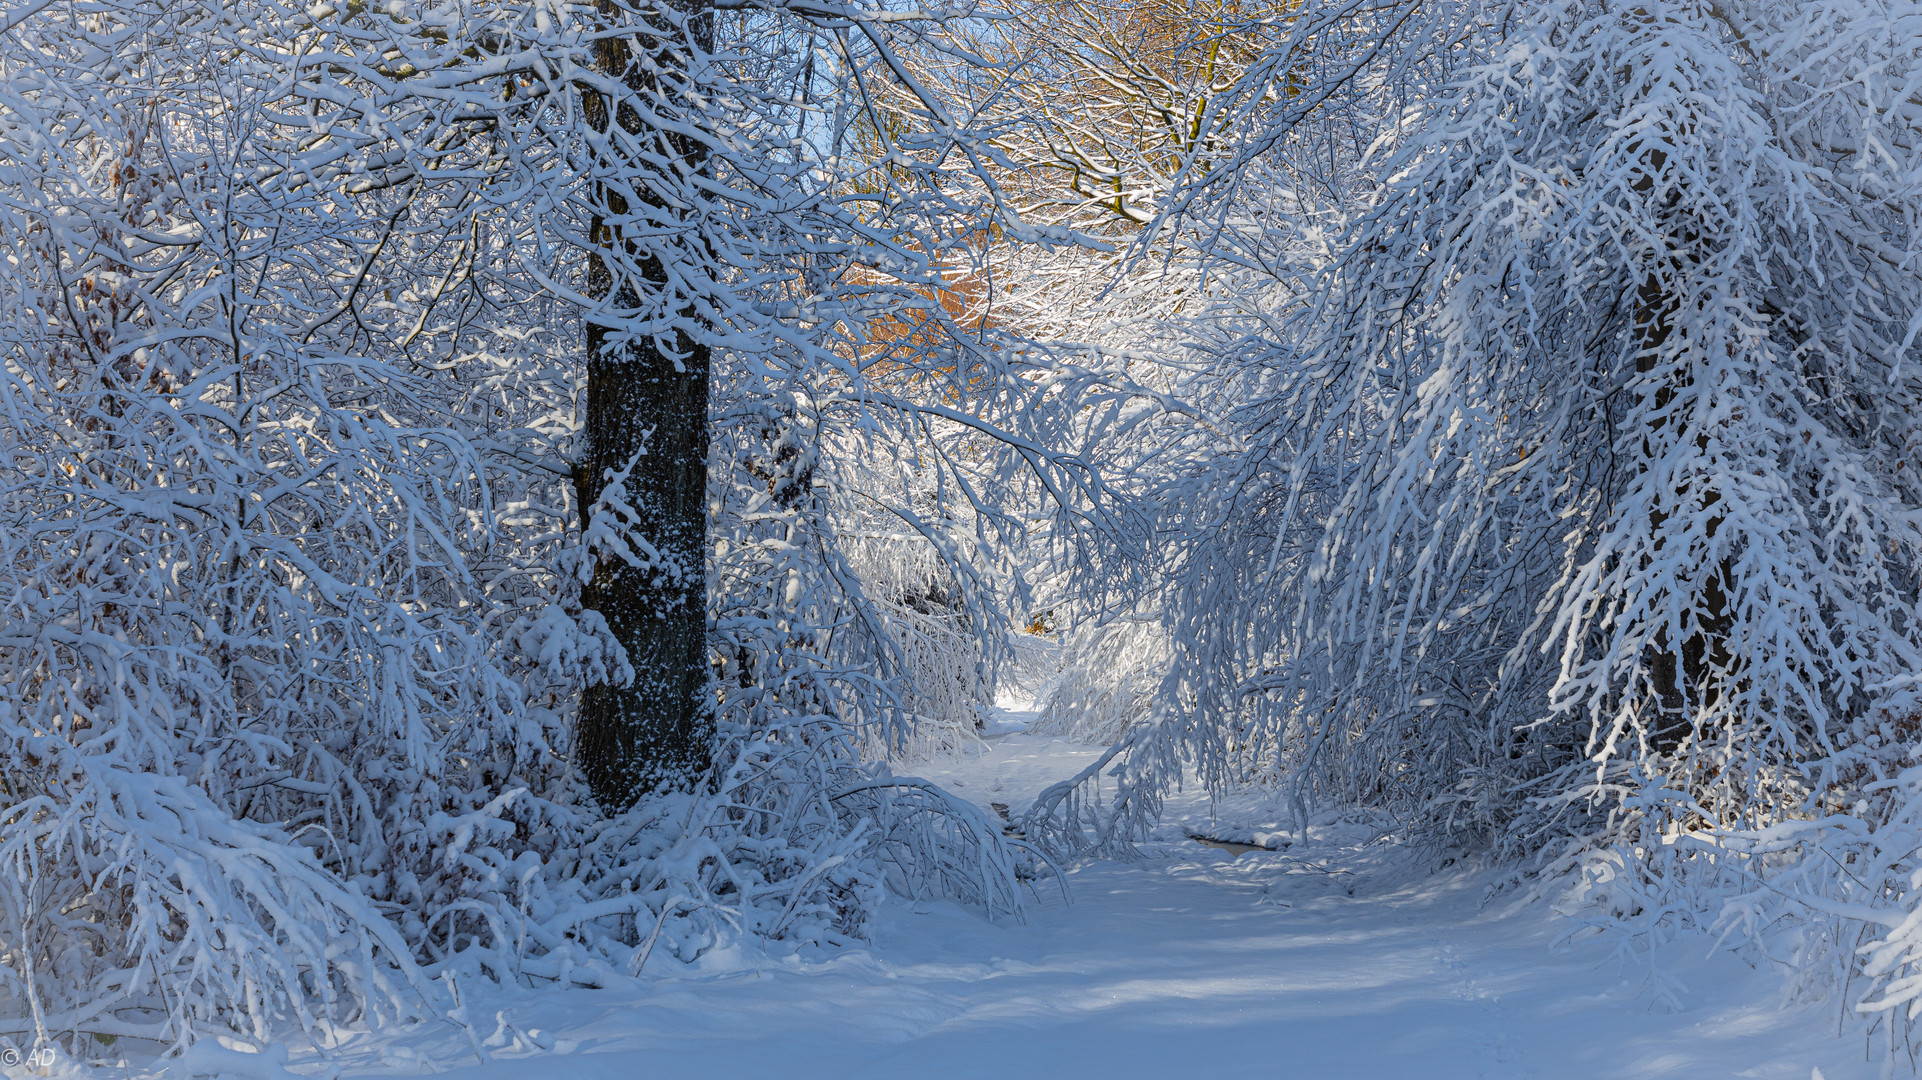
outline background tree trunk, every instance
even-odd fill
[[[636,197],[646,204],[640,217],[661,218],[661,185],[679,187],[706,167],[707,149],[692,137],[650,129],[632,100],[613,105],[613,121],[650,155],[672,164],[675,176],[660,174],[609,129],[606,97],[589,94],[588,121],[609,134],[607,170],[628,183],[599,183],[594,236],[604,247],[591,259],[589,293],[614,302],[586,324],[585,447],[574,476],[585,528],[611,476],[629,468],[624,497],[634,516],[620,527],[649,541],[662,557],[657,565],[632,565],[614,553],[596,549],[594,569],[582,592],[583,607],[599,612],[627,652],[635,676],[627,685],[595,684],[583,691],[577,723],[577,760],[603,808],[625,807],[650,790],[691,788],[708,768],[713,725],[706,638],[706,492],[710,348],[693,334],[699,317],[673,289],[657,245],[690,242],[688,236],[637,242],[621,225]],[[692,112],[679,77],[687,71],[688,48],[711,49],[713,30],[711,0],[677,0],[672,8],[600,5],[606,26],[632,25],[633,38],[603,38],[597,49],[600,70],[620,77],[640,104],[657,111]],[[672,322],[672,332],[625,332],[635,324]]]
[[[1657,631],[1647,659],[1654,696],[1651,746],[1660,753],[1672,753],[1681,748],[1693,730],[1697,717],[1716,703],[1720,694],[1719,682],[1734,665],[1726,643],[1733,624],[1727,596],[1734,567],[1723,559],[1716,572],[1687,601],[1699,629],[1676,646],[1666,626]],[[1662,350],[1671,336],[1680,304],[1656,271],[1650,271],[1638,287],[1634,327],[1638,345],[1635,370],[1644,375],[1662,367]],[[1699,234],[1683,223],[1676,230],[1680,243],[1669,257],[1672,271],[1679,277],[1699,266]],[[1654,188],[1653,174],[1665,168],[1666,152],[1651,147],[1646,154],[1647,172],[1632,187],[1643,194]],[[1687,493],[1675,492],[1673,509],[1651,511],[1648,524],[1659,549],[1665,542],[1662,531],[1671,514],[1681,508]],[[1644,436],[1642,470],[1650,468],[1659,431],[1670,421],[1657,417]],[[1669,407],[1683,386],[1665,381],[1651,392],[1656,411]],[[1670,195],[1663,211],[1673,212],[1681,197]],[[1711,519],[1707,530],[1712,537],[1721,524],[1720,516]],[[1711,491],[1703,500],[1704,507],[1714,504],[1719,497]],[[1696,447],[1707,452],[1706,438],[1697,436]]]

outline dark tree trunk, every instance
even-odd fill
[[[1665,627],[1658,631],[1647,655],[1654,697],[1653,749],[1663,753],[1675,752],[1692,732],[1695,712],[1714,705],[1720,694],[1719,680],[1734,666],[1726,643],[1733,624],[1726,591],[1732,568],[1725,559],[1697,592],[1686,598],[1699,630],[1676,647]],[[1662,349],[1671,335],[1679,301],[1666,291],[1658,273],[1651,272],[1638,287],[1634,330],[1639,347],[1635,363],[1639,374],[1656,370]],[[1696,235],[1685,227],[1681,232],[1682,249],[1668,256],[1678,273],[1693,265]],[[1668,542],[1662,531],[1672,511],[1652,510],[1649,523],[1657,548]],[[1682,387],[1667,383],[1655,387],[1652,403],[1657,410],[1669,405]],[[1651,467],[1654,437],[1667,421],[1655,419],[1643,441],[1643,470]],[[1650,168],[1660,170],[1666,158],[1660,150],[1649,151]],[[1634,187],[1646,192],[1654,181],[1645,175]],[[1711,537],[1722,522],[1719,517],[1710,519],[1708,530]],[[1712,492],[1703,497],[1705,507],[1719,498]],[[1698,438],[1698,448],[1706,452],[1706,443]],[[1685,496],[1678,491],[1674,496],[1678,503]]]
[[[706,168],[706,149],[696,140],[651,129],[630,102],[611,110],[621,132],[610,132],[603,164],[609,175],[634,178],[597,186],[594,237],[603,246],[591,259],[589,287],[595,298],[614,298],[605,315],[590,317],[586,328],[585,445],[573,477],[584,517],[593,513],[611,475],[631,467],[622,496],[634,513],[620,527],[657,548],[659,562],[637,566],[608,551],[593,551],[594,569],[582,592],[582,605],[599,613],[627,652],[635,677],[626,685],[597,684],[583,691],[577,721],[577,760],[603,808],[621,809],[651,790],[692,788],[708,768],[713,723],[706,635],[706,496],[710,351],[690,303],[670,292],[672,285],[657,244],[699,244],[698,236],[630,238],[623,223],[636,199],[645,218],[671,203],[661,195]],[[599,7],[605,26],[636,30],[633,39],[603,38],[596,55],[598,70],[618,77],[650,111],[683,112],[687,99],[676,79],[686,68],[688,39],[704,51],[712,48],[712,0],[676,0],[671,14],[604,1]],[[608,131],[609,101],[590,93],[586,119],[599,131]],[[674,329],[660,332],[670,313]]]

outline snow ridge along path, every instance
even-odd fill
[[[485,1064],[453,1026],[355,1039],[326,1059],[343,1077],[441,1075],[469,1080],[978,1078],[1259,1078],[1263,1080],[1673,1077],[1855,1080],[1875,1075],[1859,1041],[1839,1039],[1831,1006],[1779,1007],[1776,977],[1702,941],[1675,946],[1656,959],[1683,987],[1679,1006],[1657,1003],[1642,969],[1622,966],[1607,943],[1551,947],[1566,926],[1544,906],[1491,897],[1486,876],[1419,865],[1368,826],[1334,822],[1311,831],[1308,845],[1236,856],[1186,838],[1212,828],[1242,840],[1274,840],[1189,796],[1139,863],[1091,862],[1067,873],[1072,904],[1042,882],[1025,923],[995,922],[948,903],[893,902],[869,948],[783,960],[736,952],[708,958],[699,971],[650,979],[633,990],[496,990],[468,1009],[491,1060]],[[1098,749],[1025,733],[1017,713],[965,760],[917,770],[985,806],[1000,802],[1017,813],[1043,786],[1080,768]],[[294,1071],[311,1072],[320,1061],[295,1053]]]

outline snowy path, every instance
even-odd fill
[[[1071,871],[1072,906],[1044,891],[1024,924],[992,923],[954,905],[894,903],[872,947],[808,964],[721,957],[732,973],[662,979],[642,991],[509,992],[484,1005],[552,1047],[508,1046],[483,1066],[457,1033],[346,1048],[344,1076],[443,1074],[463,1078],[702,1078],[1163,1078],[1442,1078],[1767,1077],[1808,1080],[1817,1066],[1829,1080],[1872,1076],[1859,1045],[1837,1040],[1830,1012],[1777,1008],[1772,977],[1726,955],[1708,958],[1706,943],[1678,950],[1671,970],[1688,986],[1679,1011],[1652,1010],[1639,973],[1624,973],[1600,944],[1551,951],[1554,918],[1539,906],[1507,914],[1482,904],[1487,889],[1469,874],[1430,876],[1367,868],[1367,852],[1349,853],[1359,873],[1328,875],[1283,854],[1230,855],[1185,840],[1167,840],[1142,864],[1093,863]],[[968,762],[928,771],[978,801],[1021,804],[1092,751],[1059,741],[1011,733]]]

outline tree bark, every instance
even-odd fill
[[[589,294],[612,302],[588,318],[586,329],[584,448],[573,475],[585,529],[611,477],[629,469],[622,498],[634,513],[619,528],[648,541],[661,557],[637,567],[611,551],[592,550],[593,570],[582,591],[582,606],[599,613],[626,651],[635,675],[626,685],[598,684],[585,688],[578,707],[576,758],[598,802],[608,810],[624,808],[649,791],[692,788],[709,767],[713,709],[708,658],[705,562],[710,348],[700,336],[700,320],[685,296],[676,295],[659,244],[699,244],[691,228],[681,236],[635,238],[634,216],[661,220],[670,201],[663,191],[685,191],[687,180],[706,169],[706,148],[694,138],[650,128],[636,102],[657,113],[694,112],[679,78],[687,69],[689,48],[712,49],[712,0],[675,0],[672,7],[636,7],[605,0],[599,6],[604,26],[634,30],[633,37],[601,39],[595,66],[625,83],[633,98],[616,103],[591,92],[586,103],[587,122],[608,136],[601,166],[616,180],[597,183]]]

